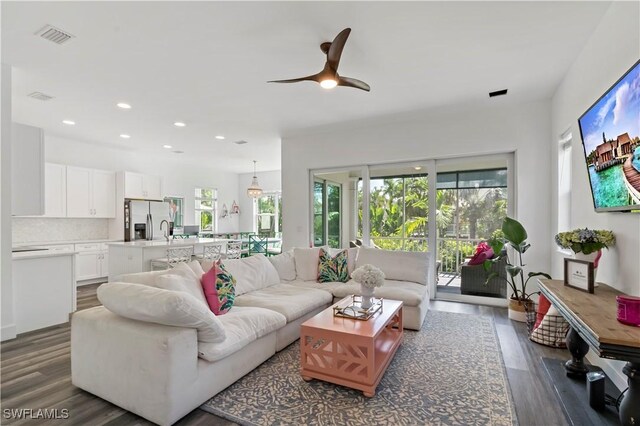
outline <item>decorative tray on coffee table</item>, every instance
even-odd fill
[[[357,295],[353,295],[351,303],[345,307],[337,306],[333,307],[333,316],[338,317],[347,318],[365,321],[371,318],[378,312],[382,312],[383,304],[383,298],[373,298],[372,306],[367,309],[362,308],[362,296]]]

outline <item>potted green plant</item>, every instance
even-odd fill
[[[491,238],[488,242],[497,256],[484,262],[485,271],[489,272],[493,264],[505,259],[506,261],[506,279],[495,272],[489,273],[486,282],[494,278],[502,279],[506,281],[512,292],[509,302],[509,318],[517,321],[526,322],[526,306],[532,304],[531,293],[527,293],[527,285],[531,279],[538,276],[542,276],[551,279],[549,274],[542,272],[528,272],[525,280],[523,254],[532,246],[526,241],[528,236],[526,231],[522,224],[514,219],[506,217],[502,224],[502,231],[503,237],[498,235]],[[512,257],[509,256],[509,250],[503,250],[506,244],[508,248],[512,248],[514,253]]]

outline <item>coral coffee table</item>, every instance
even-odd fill
[[[382,310],[366,321],[333,316],[333,306],[349,306],[353,297],[348,296],[302,324],[300,341],[301,355],[301,376],[305,380],[317,379],[363,391],[365,396],[373,398],[377,386],[402,341],[403,336],[402,301],[384,300]]]

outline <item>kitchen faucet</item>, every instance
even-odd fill
[[[164,236],[167,242],[169,242],[169,230],[170,226],[168,221],[166,220],[162,220],[160,224],[160,230],[164,229],[162,228],[163,224],[165,224],[167,225],[165,230],[164,231]]]

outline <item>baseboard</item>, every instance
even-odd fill
[[[90,280],[77,281],[76,284],[77,287],[94,284],[99,283],[104,283],[108,281],[108,277],[101,277],[103,278],[89,279]]]
[[[627,388],[627,376],[622,373],[622,369],[625,364],[625,361],[620,361],[605,359],[598,356],[591,348],[586,357],[591,364],[600,367],[615,385],[621,391]]]
[[[1,328],[0,333],[0,341],[3,341],[12,339],[16,338],[17,334],[16,329],[16,325],[14,324],[9,324],[11,325],[4,326]]]
[[[498,307],[508,307],[508,301],[503,298],[498,298],[457,294],[440,292],[433,300],[458,302],[474,304]]]

